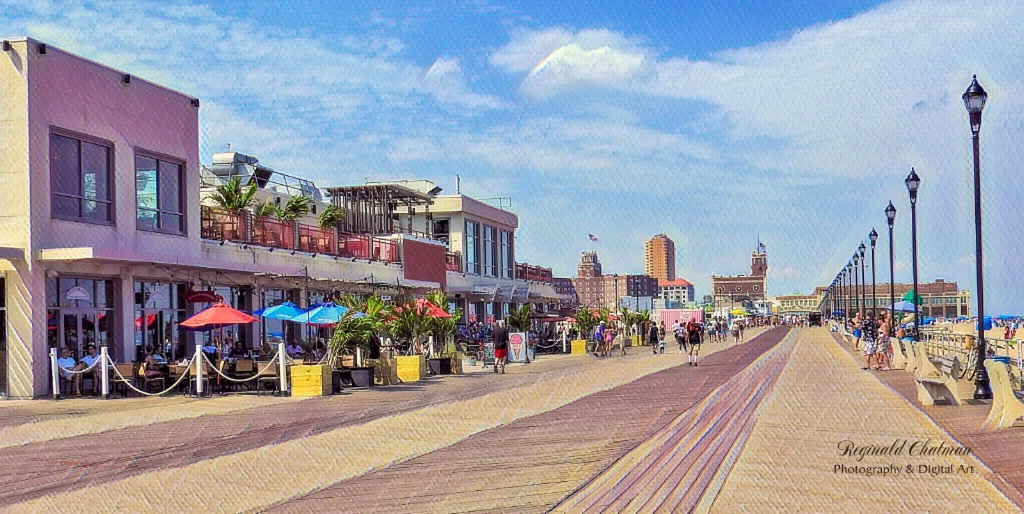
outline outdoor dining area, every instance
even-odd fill
[[[368,387],[418,379],[424,372],[399,378],[400,358],[398,353],[418,353],[419,368],[423,368],[427,357],[435,357],[446,352],[434,345],[435,328],[442,326],[429,320],[445,320],[444,329],[454,334],[454,321],[451,313],[422,297],[397,306],[386,305],[379,297],[373,296],[356,309],[358,302],[353,296],[348,299],[349,307],[330,301],[304,309],[288,301],[249,314],[218,301],[178,324],[181,330],[205,333],[189,358],[173,361],[164,359],[159,349],[148,346],[143,357],[132,363],[115,363],[102,346],[99,356],[78,363],[63,351],[59,360],[57,348],[50,350],[54,399],[71,395],[71,386],[80,393],[82,384],[91,381],[92,388],[104,396],[157,396],[179,394],[203,397],[215,394],[267,394],[301,396],[317,396],[337,393],[344,387]],[[311,346],[299,346],[293,334],[288,345],[283,342],[248,349],[221,336],[226,328],[257,323],[264,319],[288,321],[330,335]],[[390,330],[397,339],[406,339],[406,344],[393,343],[390,337],[379,339],[379,335]]]

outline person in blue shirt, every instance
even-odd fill
[[[596,342],[595,348],[602,348],[604,341],[604,335],[605,325],[603,321],[601,321],[598,326],[595,330],[594,339]]]
[[[93,379],[93,394],[98,394],[100,379],[100,366],[96,365],[100,358],[96,351],[95,344],[89,343],[86,347],[86,354],[80,361],[76,370],[85,372],[91,375]],[[74,375],[80,377],[79,382],[80,384],[85,373]]]
[[[59,373],[62,378],[70,381],[75,385],[76,395],[81,396],[80,383],[81,374],[71,372],[77,369],[77,364],[75,360],[71,355],[70,349],[66,347],[60,349],[60,355],[56,362],[57,362]]]

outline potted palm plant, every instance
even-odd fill
[[[427,333],[433,337],[434,344],[429,349],[431,354],[427,361],[430,372],[435,375],[450,374],[461,369],[461,355],[455,349],[454,337],[457,331],[457,322],[462,316],[461,309],[457,308],[452,311],[447,297],[443,291],[435,290],[427,294],[427,301],[447,313],[449,317],[429,316],[425,319]]]
[[[361,302],[352,294],[338,300],[339,304],[349,309],[335,327],[330,343],[328,361],[335,364],[340,356],[350,355],[358,349],[358,357],[351,366],[345,366],[345,371],[350,372],[354,384],[359,387],[371,387],[374,382],[374,366],[365,366],[361,357],[369,351],[371,343],[383,329],[387,310],[383,301],[376,295],[369,297],[365,302]]]
[[[585,307],[580,307],[576,312],[574,317],[575,321],[574,325],[576,329],[578,339],[571,341],[572,349],[571,354],[587,354],[587,343],[594,329],[600,321],[600,317],[590,309]]]
[[[343,209],[335,205],[330,205],[322,210],[318,218],[318,226],[321,228],[332,228],[337,226],[345,217],[345,213]]]
[[[216,191],[209,196],[209,199],[222,209],[233,212],[239,212],[247,208],[252,204],[257,188],[257,184],[253,183],[243,190],[240,177],[236,176],[230,179],[227,184],[217,186]]]
[[[403,382],[411,382],[420,380],[426,373],[426,361],[423,352],[423,340],[426,333],[427,318],[425,309],[418,309],[414,301],[408,300],[401,303],[392,310],[387,326],[387,331],[394,340],[409,343],[409,349],[408,354],[395,357],[397,369],[398,379]]]

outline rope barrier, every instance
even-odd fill
[[[59,364],[57,366],[61,371],[66,372],[70,374],[83,374],[88,372],[97,366],[102,359],[98,355],[96,359],[93,364],[81,370],[77,370],[69,369],[65,368]]]
[[[118,368],[111,363],[114,371],[121,379],[120,383],[124,384],[129,388],[140,394],[147,396],[161,396],[177,388],[183,379],[191,375],[187,372],[182,374],[169,388],[157,393],[151,393],[143,391],[132,385],[132,381],[123,376],[118,369]],[[187,369],[194,365],[193,360],[197,357],[192,357],[194,358],[189,360]]]
[[[263,376],[265,372],[277,363],[277,354],[275,351],[275,354],[269,363],[261,370],[251,377],[248,377],[244,379],[239,379],[228,376],[210,362],[209,358],[204,353],[203,358],[217,374],[231,382],[242,383],[248,382],[257,379],[261,376]]]

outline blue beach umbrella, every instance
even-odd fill
[[[898,301],[888,307],[889,311],[902,312],[914,312],[915,308],[914,304],[909,301]]]
[[[321,325],[335,324],[342,318],[349,309],[345,307],[337,305],[332,302],[328,302],[314,307],[289,318],[287,320],[302,323]]]
[[[291,321],[293,317],[304,313],[304,311],[292,302],[284,302],[284,303],[259,310],[254,312],[253,314],[264,318]]]

